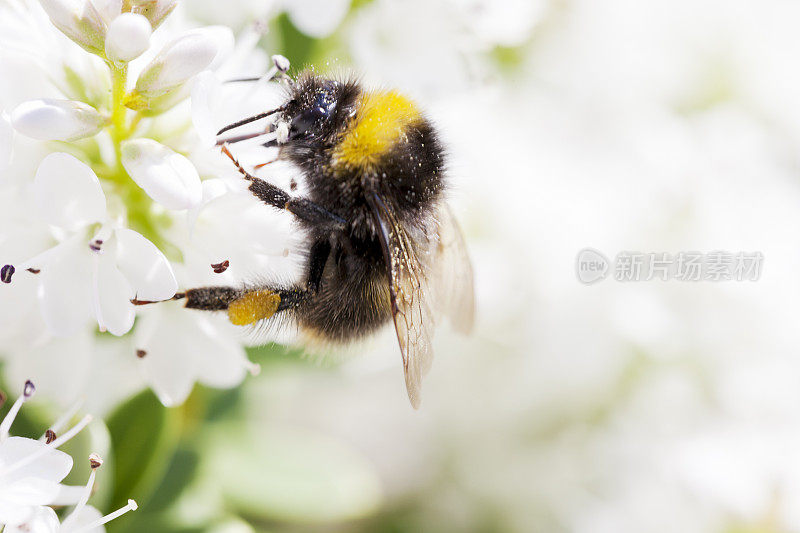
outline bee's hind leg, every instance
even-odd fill
[[[253,324],[259,321],[268,319],[277,313],[290,308],[296,304],[301,291],[264,286],[246,289],[239,289],[231,287],[205,287],[190,289],[183,293],[186,308],[207,311],[226,311],[229,320],[232,324],[241,326]]]
[[[243,289],[228,287],[206,287],[190,289],[176,295],[173,299],[186,299],[185,308],[209,311],[227,311],[229,321],[235,325],[248,325],[271,318],[275,314],[298,306],[310,295],[319,290],[324,268],[332,247],[327,239],[317,240],[312,246],[309,255],[307,280],[304,287],[283,288],[267,285]]]

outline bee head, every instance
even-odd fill
[[[324,142],[332,139],[339,131],[345,127],[349,118],[353,116],[355,103],[358,91],[357,86],[352,83],[323,78],[312,74],[303,74],[291,88],[290,97],[284,106],[278,123],[282,122],[288,126],[288,137],[286,141],[290,143],[294,141],[299,143]]]

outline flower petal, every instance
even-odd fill
[[[213,112],[219,99],[221,91],[221,82],[212,71],[204,71],[197,76],[194,82],[191,95],[191,101],[192,121],[203,145],[210,147],[214,145],[216,138],[217,127]]]
[[[168,208],[177,210],[190,208],[199,204],[202,198],[202,187],[197,171],[186,157],[151,139],[137,139],[122,143],[122,164],[133,180],[154,200]]]
[[[161,51],[144,69],[137,80],[135,88],[135,93],[142,97],[151,98],[162,95],[178,87],[208,67],[217,55],[218,49],[218,44],[209,34],[197,31],[185,34],[168,43]]]
[[[104,21],[109,24],[121,15],[123,0],[89,0],[93,6],[101,16]]]
[[[14,137],[14,132],[7,114],[3,112],[0,115],[0,174],[7,168],[10,163],[12,152]]]
[[[87,325],[94,315],[92,301],[91,267],[89,252],[85,242],[75,238],[75,242],[64,243],[53,258],[47,264],[40,273],[41,281],[39,296],[43,318],[49,331],[56,336],[69,336],[78,329]]]
[[[153,29],[156,29],[163,21],[166,16],[170,14],[177,4],[177,0],[131,0],[132,8],[132,12],[145,16],[149,21]]]
[[[29,509],[22,521],[10,522],[3,531],[6,533],[53,533],[61,531],[58,517],[52,508],[44,506],[36,506]],[[3,517],[0,512],[0,522],[3,522]]]
[[[90,529],[85,528],[102,517],[102,513],[94,507],[90,505],[86,505],[77,510],[73,514],[69,516],[69,522],[65,521],[62,525],[58,533],[103,533],[104,529],[96,526]]]
[[[40,4],[54,25],[69,38],[85,49],[93,53],[102,54],[106,28],[106,24],[102,16],[91,2],[86,0],[40,0]]]
[[[36,478],[47,481],[60,482],[71,470],[73,462],[69,455],[56,449],[52,449],[33,462],[9,474],[3,476],[3,482],[32,478]],[[9,437],[0,446],[0,464],[5,466],[10,465],[46,447],[45,443],[32,439],[20,437]],[[57,495],[57,489],[51,496]],[[41,504],[49,503],[46,501]]]
[[[101,328],[116,336],[124,335],[132,328],[135,317],[134,305],[129,301],[135,296],[133,289],[122,273],[117,267],[109,251],[105,249],[105,252],[95,257],[97,263],[93,278],[95,295],[95,311],[98,323]]]
[[[104,220],[106,216],[106,199],[97,177],[89,167],[68,153],[55,152],[48,155],[39,165],[34,181],[34,195],[41,215],[47,223],[69,230],[75,230],[86,225]]]
[[[68,337],[56,337],[45,342],[29,343],[9,353],[4,368],[6,379],[13,382],[30,379],[45,396],[65,408],[79,399],[85,398],[88,390],[94,396],[96,383],[92,383],[96,345],[95,332],[88,329],[88,319],[82,328]]]
[[[130,61],[138,57],[149,47],[151,32],[150,22],[142,15],[130,13],[123,13],[114,20],[109,26],[105,42],[106,56],[113,61]]]
[[[84,103],[70,100],[48,99],[40,99],[24,102],[16,107],[12,114],[12,122],[16,130],[25,135],[40,140],[54,140],[71,141],[95,135],[109,122],[94,108]]]
[[[140,359],[145,377],[164,405],[173,406],[182,403],[189,394],[195,381],[218,387],[230,387],[242,382],[250,365],[244,350],[234,337],[223,335],[210,318],[187,310],[176,303],[166,303],[144,314],[135,332],[137,346],[146,352],[146,356]]]
[[[129,229],[119,229],[115,232],[117,243],[117,265],[133,288],[136,298],[144,300],[159,301],[171,298],[177,290],[178,286],[173,271],[169,262],[163,254],[154,244],[137,232]]]

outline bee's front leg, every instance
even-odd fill
[[[222,145],[222,152],[232,160],[238,170],[250,184],[248,188],[257,198],[268,205],[280,209],[284,209],[292,213],[302,221],[314,229],[326,231],[342,230],[347,226],[347,221],[309,200],[304,198],[294,198],[280,188],[265,181],[247,172],[229,151],[226,145]]]

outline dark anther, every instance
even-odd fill
[[[40,269],[34,268],[27,268],[26,270],[31,273],[34,274],[38,274],[42,271]]]
[[[90,241],[89,248],[95,252],[99,252],[103,243],[103,240],[97,239],[91,242]]]
[[[142,358],[144,358],[147,354],[147,352],[145,350],[141,349],[137,349],[136,352],[136,356],[141,359]]]
[[[11,282],[12,277],[15,272],[15,266],[8,264],[1,267],[0,270],[0,281],[7,284]]]
[[[103,463],[103,459],[98,455],[95,453],[93,453],[89,455],[89,459],[91,470],[95,470],[101,467]]]
[[[30,398],[35,392],[35,387],[32,381],[28,380],[27,380],[24,385],[23,394],[25,398]]]
[[[46,444],[49,444],[55,440],[56,440],[57,436],[55,432],[51,429],[47,429],[45,433],[45,440]]]
[[[295,191],[297,189],[298,185],[295,179],[293,177],[290,181],[290,189],[291,191]]]
[[[226,271],[228,268],[230,264],[229,260],[225,260],[223,261],[215,264],[211,264],[212,269],[215,273],[220,274]]]
[[[0,408],[4,405],[7,399],[7,398],[6,394],[2,391],[0,391]]]

